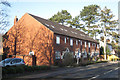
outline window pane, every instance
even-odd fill
[[[8,63],[13,60],[11,59],[6,59],[2,62]]]
[[[60,59],[61,55],[59,51],[56,51],[55,54],[55,59]]]
[[[56,36],[56,44],[60,44],[60,37],[58,36]]]
[[[94,45],[94,43],[92,43],[92,48]]]
[[[16,62],[17,63],[21,62],[21,60],[19,59],[17,59]]]
[[[81,44],[82,46],[82,42],[81,40]]]
[[[99,48],[99,44],[97,44],[97,48]]]
[[[90,41],[89,43],[89,49],[90,47]]]
[[[73,39],[70,39],[70,45],[73,46]]]
[[[76,45],[78,45],[78,40],[76,40]]]
[[[12,62],[12,63],[16,63],[16,59],[15,58]]]
[[[66,42],[66,37],[65,39],[65,44]]]
[[[85,43],[85,48],[86,46],[86,41]]]

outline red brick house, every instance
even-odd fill
[[[46,65],[53,64],[55,59],[62,59],[63,52],[67,50],[71,52],[75,55],[79,52],[76,52],[79,50],[80,53],[82,53],[83,57],[85,52],[88,54],[92,55],[93,53],[98,54],[99,52],[99,43],[91,38],[86,34],[80,31],[73,28],[62,25],[55,22],[50,21],[31,14],[26,13],[26,14],[22,16],[22,18],[18,20],[19,19],[15,18],[13,27],[6,33],[8,36],[8,40],[5,41],[3,46],[7,46],[11,49],[8,51],[10,51],[9,55],[17,55],[14,57],[20,57],[25,59],[26,64],[31,65],[32,65],[32,60],[30,55],[29,57],[29,52],[32,51],[33,51],[35,56],[36,56],[36,65]]]

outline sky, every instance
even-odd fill
[[[85,6],[92,5],[90,4],[95,4],[99,5],[102,9],[106,6],[107,6],[107,8],[111,9],[112,13],[116,16],[115,17],[114,19],[118,19],[118,4],[119,0],[6,0],[11,3],[11,8],[8,8],[9,19],[10,21],[10,27],[9,25],[8,29],[11,28],[14,22],[14,17],[17,16],[19,20],[25,13],[30,13],[37,16],[47,19],[54,15],[55,14],[59,11],[63,10],[67,10],[72,16],[73,17],[74,17],[80,14],[80,12],[84,7]]]

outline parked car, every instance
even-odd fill
[[[9,66],[16,66],[25,65],[25,63],[23,59],[19,58],[8,58],[6,59],[5,59],[0,62],[0,66],[4,67]]]

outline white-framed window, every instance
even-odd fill
[[[60,59],[61,58],[61,54],[60,51],[55,51],[55,59]]]
[[[82,42],[81,40],[81,44],[82,46]]]
[[[73,39],[70,39],[70,46],[73,46]]]
[[[76,45],[78,45],[78,40],[76,40]]]
[[[92,48],[94,45],[94,43],[92,43]]]
[[[97,44],[97,48],[99,48],[99,44]]]
[[[69,37],[66,38],[69,39]]]
[[[66,36],[64,39],[64,40],[66,44]]]
[[[58,36],[56,36],[56,44],[60,44],[60,37]]]
[[[88,45],[90,49],[90,41],[88,44]]]
[[[85,42],[85,48],[86,46],[86,40]]]
[[[96,47],[96,43],[94,43],[95,48]]]

